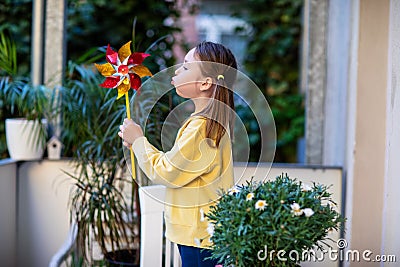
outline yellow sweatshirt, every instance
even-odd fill
[[[205,248],[210,245],[207,229],[208,223],[204,216],[209,210],[210,206],[214,205],[218,198],[218,191],[222,189],[226,190],[233,186],[233,163],[231,145],[231,141],[227,133],[222,137],[218,148],[209,145],[205,137],[206,119],[200,116],[190,116],[179,130],[173,148],[165,153],[158,150],[148,142],[147,137],[140,137],[131,145],[136,156],[138,164],[148,178],[156,184],[166,185],[165,221],[166,225],[166,237],[173,242],[184,245]]]

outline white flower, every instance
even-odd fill
[[[266,201],[264,200],[258,200],[255,204],[255,209],[260,210],[264,210],[267,205]]]
[[[310,185],[302,183],[301,186],[302,191],[308,191],[312,190],[312,187]]]
[[[240,193],[240,188],[239,188],[236,186],[228,190],[228,194],[231,195],[238,193]]]
[[[210,236],[213,236],[215,227],[216,226],[212,223],[208,223],[207,231]]]
[[[200,212],[200,216],[201,214],[200,220],[202,223],[205,219],[204,215],[204,211],[201,207]]]
[[[294,203],[290,205],[291,209],[292,209],[292,213],[294,213],[294,215],[299,216],[303,214],[303,210],[301,210],[299,204],[294,202]]]
[[[292,202],[294,203],[290,205],[291,209],[295,211],[301,210],[300,209],[300,207],[298,203],[294,202]]]
[[[321,205],[325,207],[329,204],[330,204],[330,201],[327,199],[321,199]]]
[[[309,217],[313,215],[314,213],[314,211],[310,208],[306,208],[304,209],[303,210],[303,211],[306,217]]]
[[[246,201],[251,201],[254,197],[254,193],[248,193],[246,197]]]

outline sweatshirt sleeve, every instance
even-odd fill
[[[136,156],[138,164],[150,180],[158,184],[162,184],[171,188],[178,188],[186,185],[209,170],[216,156],[216,148],[211,147],[202,133],[205,128],[205,119],[192,119],[183,126],[178,133],[175,143],[171,150],[165,153],[157,149],[149,143],[146,137],[140,137],[132,144],[132,148]]]

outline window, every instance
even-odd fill
[[[246,48],[248,35],[251,31],[251,27],[243,20],[238,18],[231,17],[227,15],[221,15],[201,14],[196,17],[196,25],[198,32],[198,36],[200,41],[204,40],[221,43],[225,45],[230,48],[236,57],[240,66],[243,61],[244,57],[244,52]],[[243,31],[238,32],[238,29],[243,29]]]

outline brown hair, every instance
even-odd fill
[[[234,109],[233,88],[236,78],[237,62],[232,52],[227,48],[221,44],[210,42],[202,42],[195,47],[195,56],[204,63],[201,68],[203,75],[210,77],[215,81],[213,94],[209,103],[198,115],[202,115],[207,118],[206,127],[206,138],[209,138],[215,141],[216,146],[218,147],[222,137],[228,128],[231,137],[233,137],[233,126],[235,115]],[[205,62],[220,63],[218,64],[208,64]]]

